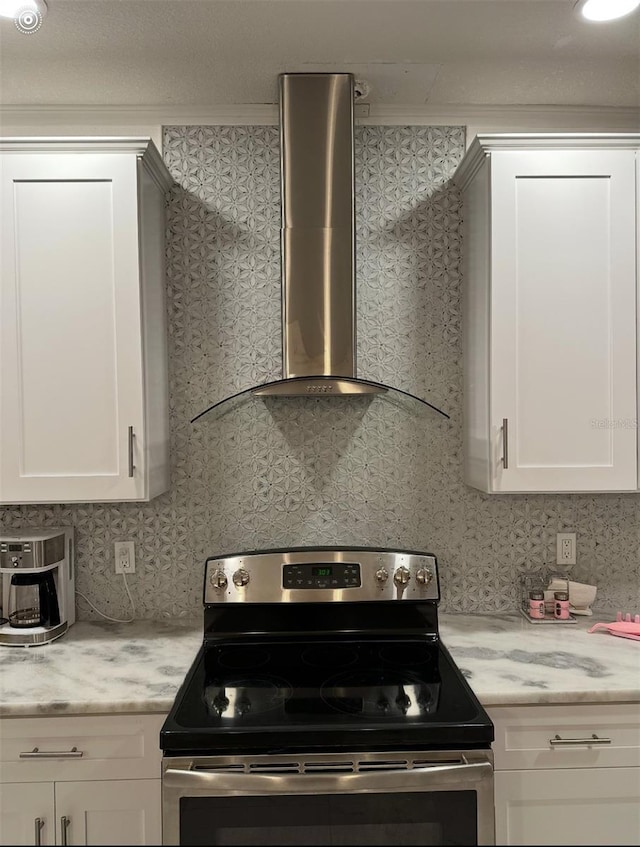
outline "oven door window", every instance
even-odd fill
[[[180,845],[273,845],[302,847],[306,845],[428,845],[471,845],[477,843],[477,804],[475,791],[453,791],[386,793],[356,793],[348,795],[296,795],[225,797],[181,797],[180,802]]]

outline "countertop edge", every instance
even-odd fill
[[[167,715],[173,705],[174,697],[139,702],[120,701],[104,702],[83,702],[23,703],[0,707],[0,720],[7,718],[28,718],[90,716],[152,714]],[[625,691],[603,692],[602,696],[592,691],[538,692],[534,695],[524,694],[490,695],[486,696],[476,695],[483,708],[487,709],[514,706],[543,706],[640,704],[640,691],[632,689]]]
[[[0,720],[7,718],[77,717],[82,716],[101,716],[129,714],[168,714],[174,701],[174,695],[163,699],[133,703],[128,701],[98,702],[69,702],[54,702],[45,704],[39,703],[21,703],[0,707]]]

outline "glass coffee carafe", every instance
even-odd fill
[[[24,628],[42,626],[48,627],[58,625],[60,621],[58,602],[54,577],[52,571],[47,571],[34,574],[15,573],[11,575],[8,615],[9,625],[16,628]]]

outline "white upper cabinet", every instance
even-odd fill
[[[165,195],[172,181],[150,139],[5,139],[0,141],[2,248],[0,371],[0,502],[7,504],[149,500],[169,488],[167,363],[164,255]]]
[[[465,482],[485,492],[579,492],[632,491],[638,489],[636,252],[637,246],[636,158],[640,142],[639,135],[584,134],[576,135],[500,135],[476,137],[455,176],[463,191],[465,228],[463,313]]]

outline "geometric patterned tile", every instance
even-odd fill
[[[177,183],[167,207],[167,283],[169,327],[172,475],[171,490],[147,504],[102,504],[6,507],[1,514],[2,528],[74,524],[77,535],[78,588],[109,615],[127,617],[130,609],[121,578],[113,573],[113,541],[135,540],[137,572],[128,579],[139,617],[189,616],[200,612],[203,565],[206,556],[261,547],[336,543],[411,547],[432,552],[439,557],[444,610],[502,612],[516,608],[518,576],[554,562],[556,532],[566,530],[578,532],[578,561],[572,577],[598,584],[598,606],[640,612],[640,496],[632,495],[483,495],[462,483],[460,278],[462,208],[459,194],[449,179],[464,152],[464,127],[357,127],[356,137],[358,374],[422,395],[451,414],[451,422],[411,415],[381,398],[314,398],[259,401],[193,427],[189,419],[212,403],[239,390],[281,375],[279,224],[280,220],[278,127],[214,127],[180,126],[164,128],[164,158]],[[79,600],[79,618],[98,617]]]

